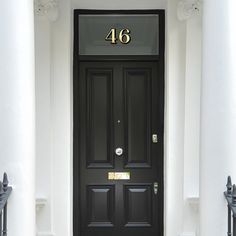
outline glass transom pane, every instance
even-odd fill
[[[82,55],[159,55],[159,19],[158,15],[138,14],[140,15],[79,15],[79,54]],[[119,39],[120,33],[122,37],[122,29],[124,34],[128,34],[131,40],[127,43],[123,43],[127,40],[126,35]],[[115,38],[116,43],[112,44],[112,30]],[[108,40],[105,38],[108,37]]]

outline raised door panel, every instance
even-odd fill
[[[113,166],[112,149],[113,151],[113,128],[112,124],[113,116],[113,73],[112,69],[99,69],[88,69],[86,74],[87,108],[87,162],[87,168],[112,168]]]
[[[115,203],[114,194],[114,186],[110,185],[90,185],[88,186],[87,187],[87,206],[88,212],[87,223],[88,227],[113,227],[114,225],[114,207]]]
[[[124,193],[125,193],[124,199],[125,219],[126,222],[125,227],[151,227],[152,225],[152,196],[151,185],[125,185],[125,189]]]
[[[151,124],[150,120],[151,114],[151,69],[131,68],[124,68],[124,90],[125,112],[124,110],[125,118],[125,150],[127,150],[125,154],[125,168],[151,168],[151,155],[150,151],[151,139],[150,141],[151,133]]]

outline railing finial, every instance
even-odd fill
[[[235,206],[236,206],[236,186],[234,183],[233,187],[232,200],[232,205]]]
[[[8,183],[9,183],[7,174],[5,173],[4,172],[3,179],[3,188],[4,192],[6,192],[8,187]]]
[[[232,183],[231,178],[232,177],[228,176],[227,183],[226,188],[227,186],[227,194],[230,195],[232,194]]]

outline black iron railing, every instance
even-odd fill
[[[3,182],[0,181],[0,236],[7,236],[7,202],[10,195],[12,191],[12,187],[9,187],[8,184],[8,178],[6,173],[4,173],[3,180]]]
[[[227,191],[224,192],[224,194],[228,204],[228,236],[232,236],[230,235],[236,236],[236,184],[232,185],[231,177],[229,176],[228,178],[226,188],[227,186]],[[232,232],[232,220],[233,222],[233,235]]]

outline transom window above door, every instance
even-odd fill
[[[78,26],[79,30],[79,54],[82,55],[159,55],[159,15],[152,14],[120,15],[100,15],[79,15],[79,22]]]

